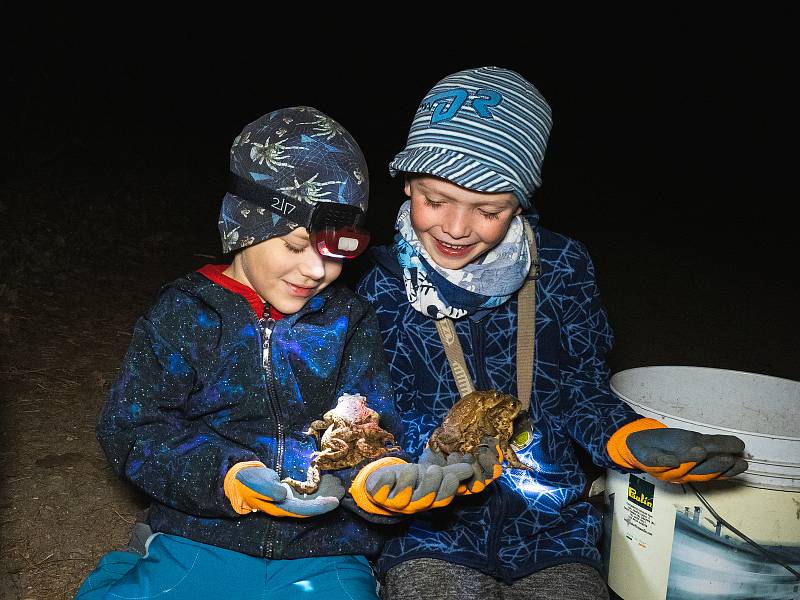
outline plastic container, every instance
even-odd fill
[[[670,426],[713,434],[732,434],[744,439],[749,470],[728,481],[715,481],[687,486],[665,483],[648,476],[608,470],[605,483],[606,519],[603,551],[610,588],[625,600],[711,598],[800,599],[800,574],[800,549],[800,382],[757,374],[701,367],[673,366],[640,367],[619,372],[611,378],[611,391],[642,415],[659,420]],[[743,540],[734,530],[738,530],[760,546],[761,550]]]

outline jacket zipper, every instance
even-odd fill
[[[487,560],[491,571],[496,571],[499,541],[502,530],[500,525],[503,521],[505,513],[505,504],[503,500],[502,488],[497,485],[492,488],[493,493],[488,508],[492,517],[489,523],[497,523],[489,528],[487,539]],[[484,353],[485,347],[485,326],[483,320],[475,321],[469,319],[477,389],[482,390],[488,390],[492,388],[486,368]]]
[[[282,422],[280,418],[280,412],[274,387],[270,341],[275,324],[275,320],[271,318],[260,318],[259,327],[262,334],[262,365],[265,371],[265,384],[268,401],[274,417],[277,431],[276,440],[276,455],[274,469],[281,479],[283,474],[282,466],[285,442]],[[274,538],[273,534],[274,528],[274,521],[270,521],[266,536],[265,545],[266,557],[272,557]]]

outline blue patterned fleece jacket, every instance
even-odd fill
[[[273,518],[261,512],[239,516],[223,493],[223,477],[236,462],[259,460],[280,474],[304,480],[315,440],[304,433],[309,424],[334,406],[342,393],[361,393],[381,416],[381,427],[398,434],[391,386],[373,310],[368,303],[337,283],[315,296],[299,311],[276,321],[259,311],[257,295],[221,274],[223,266],[209,266],[186,276],[164,286],[154,307],[136,323],[132,340],[119,375],[98,420],[97,437],[116,472],[146,492],[153,500],[149,514],[152,529],[252,555],[281,559],[344,554],[376,555],[382,545],[381,526],[367,522],[358,508],[338,510],[310,519]],[[360,466],[335,472],[347,487]],[[262,364],[262,350],[268,348],[267,369]],[[227,288],[209,279],[228,279]]]
[[[614,340],[596,287],[592,262],[583,244],[536,226],[536,216],[532,216],[543,275],[536,283],[535,361],[530,412],[532,431],[529,445],[516,453],[524,463],[535,466],[535,472],[509,469],[482,493],[456,498],[450,506],[417,516],[403,534],[388,541],[377,565],[380,577],[395,564],[414,558],[430,557],[469,566],[509,582],[555,564],[581,562],[600,569],[600,557],[596,546],[601,530],[601,515],[582,497],[587,481],[577,459],[573,442],[586,449],[597,466],[613,467],[606,450],[607,440],[619,427],[640,417],[610,393],[605,356]],[[360,280],[357,289],[376,309],[405,434],[402,446],[414,457],[421,453],[429,436],[459,396],[434,320],[418,312],[408,303],[400,267],[391,247],[373,250],[374,265]],[[454,322],[476,389],[497,389],[516,396],[516,341],[517,295],[502,305]]]

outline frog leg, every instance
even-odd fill
[[[350,448],[348,442],[338,437],[332,437],[326,441],[325,448],[319,452],[315,454],[315,458],[325,457],[328,460],[337,459],[347,454]]]
[[[308,468],[306,481],[301,481],[286,477],[280,481],[287,484],[294,489],[302,493],[313,493],[317,491],[320,483],[320,471],[315,458],[313,458]]]
[[[535,471],[534,467],[521,462],[511,446],[507,443],[501,444],[501,448],[504,454],[505,462],[507,462],[509,466],[514,468],[523,469],[530,471]]]
[[[392,434],[387,432],[386,436],[381,438],[382,451],[387,452],[394,452],[402,450],[397,444],[395,439]],[[387,442],[390,446],[386,447]]]
[[[380,441],[381,447],[381,452],[399,451],[401,449],[396,445],[396,441],[393,434],[381,428],[377,428],[376,430],[372,431],[372,435]],[[386,445],[387,443],[391,445],[387,449]]]
[[[324,432],[329,427],[333,424],[325,421],[320,420],[316,420],[311,423],[309,427],[304,433],[307,435],[315,437],[318,443],[320,438],[320,432]]]

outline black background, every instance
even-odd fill
[[[599,282],[618,337],[615,368],[659,362],[697,364],[757,371],[800,379],[795,362],[797,236],[794,183],[796,144],[792,14],[787,10],[682,9],[593,11],[571,7],[558,16],[538,14],[531,5],[524,16],[506,7],[386,6],[347,13],[299,5],[280,8],[233,5],[210,12],[150,5],[98,10],[34,6],[6,18],[2,161],[6,187],[17,190],[55,184],[61,192],[2,205],[5,231],[56,226],[87,229],[73,245],[66,230],[67,247],[99,267],[116,246],[135,246],[152,232],[192,241],[185,251],[220,255],[215,215],[225,187],[229,145],[245,124],[274,109],[294,105],[313,105],[342,123],[360,143],[369,162],[372,191],[368,223],[377,244],[391,241],[394,215],[402,199],[400,183],[388,176],[387,163],[402,146],[415,108],[428,89],[442,77],[461,68],[496,65],[514,69],[534,83],[551,104],[555,121],[543,169],[543,186],[534,199],[543,226],[586,242],[596,262]],[[345,275],[351,283],[360,271],[358,265]]]

